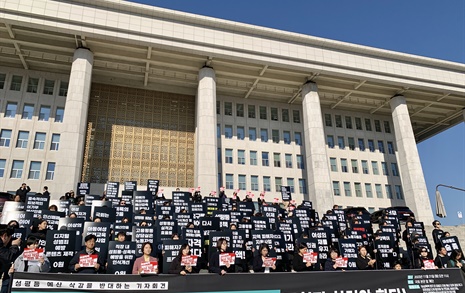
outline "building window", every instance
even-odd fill
[[[271,181],[269,176],[264,176],[263,179],[263,190],[266,191],[271,191]]]
[[[6,74],[0,73],[0,89],[4,89],[5,82],[6,78]]]
[[[256,114],[255,105],[248,105],[248,118],[256,118]]]
[[[393,196],[392,189],[391,185],[385,185],[385,188],[388,200],[389,199],[393,199]]]
[[[383,175],[389,176],[389,173],[386,162],[381,162],[382,169]]]
[[[279,131],[280,130],[277,130],[273,129],[272,132],[272,140],[274,143],[278,143],[280,142]]]
[[[49,180],[53,180],[54,178],[55,167],[55,163],[53,162],[49,162],[47,165],[46,178],[44,179]],[[218,177],[221,178],[221,176]]]
[[[327,144],[329,148],[334,148],[334,137],[331,135],[327,135]]]
[[[385,153],[384,142],[379,140],[378,143],[378,149],[380,153]]]
[[[24,161],[20,160],[14,160],[12,166],[10,178],[21,178],[22,176],[23,169],[24,165]]]
[[[355,184],[354,182],[355,192],[356,197],[362,197],[361,183],[356,182]]]
[[[335,124],[337,128],[341,128],[343,127],[342,120],[342,116],[340,115],[335,115]]]
[[[39,117],[38,121],[48,121],[50,117],[50,107],[48,106],[41,106],[40,108]]]
[[[45,146],[46,133],[38,132],[35,135],[34,144],[33,148],[36,149],[43,150]]]
[[[234,185],[233,174],[226,174],[226,178],[225,187],[227,189],[234,189]]]
[[[10,130],[2,129],[0,133],[0,147],[8,147],[10,146],[11,136],[12,131]]]
[[[351,191],[351,187],[350,182],[345,182],[343,183],[344,185],[344,192],[346,197],[350,197],[352,196]]]
[[[262,152],[262,166],[269,166],[269,153],[267,152]]]
[[[239,117],[244,117],[244,104],[236,104],[236,116]]]
[[[32,161],[30,164],[29,172],[28,177],[28,179],[40,179],[40,174],[41,162]]]
[[[293,193],[295,192],[294,185],[294,178],[287,178],[287,184],[290,188],[290,192]]]
[[[242,126],[237,126],[237,136],[236,136],[238,140],[244,140],[245,136],[245,128]]]
[[[245,190],[247,189],[246,182],[246,175],[238,175],[238,186],[240,190]]]
[[[358,163],[356,159],[352,159],[351,162],[352,169],[352,173],[356,173],[360,172],[358,170]]]
[[[256,141],[257,135],[256,128],[252,127],[250,127],[249,130],[249,140],[252,141]]]
[[[224,102],[224,115],[228,116],[232,116],[232,102]]]
[[[257,165],[257,151],[250,151],[250,165]]]
[[[17,103],[9,102],[8,102],[6,106],[6,109],[4,117],[9,118],[15,118],[15,116],[17,112]]]
[[[345,116],[345,120],[346,128],[348,129],[352,129],[352,120],[350,116]]]
[[[295,132],[294,135],[295,140],[295,144],[300,146],[302,145],[302,141],[301,134],[300,132]]]
[[[251,190],[253,191],[257,191],[259,190],[258,177],[259,176],[253,175],[251,177]]]
[[[243,165],[245,165],[245,150],[238,150],[238,164]]]
[[[261,141],[263,142],[267,142],[268,140],[268,130],[266,129],[260,129]]]
[[[259,106],[259,111],[260,119],[265,120],[267,120],[267,108],[264,106]]]
[[[368,147],[370,151],[371,152],[375,152],[375,150],[374,141],[369,139],[368,142]]]
[[[281,192],[282,181],[282,177],[275,177],[275,191],[277,192]]]
[[[233,162],[233,153],[232,155],[233,150],[231,149],[225,149],[225,163],[228,164],[232,164]]]
[[[281,153],[275,153],[273,154],[274,160],[274,167],[281,167],[280,154]]]
[[[296,158],[297,168],[300,169],[305,169],[304,166],[303,158],[302,155],[297,155]]]
[[[393,177],[394,176],[399,176],[399,173],[397,163],[391,163],[391,168]]]
[[[293,113],[293,122],[295,123],[299,123],[301,122],[300,115],[300,111],[298,110],[294,110],[292,111]]]
[[[365,129],[368,131],[372,131],[372,129],[371,120],[367,118],[365,118]]]
[[[338,143],[339,149],[345,149],[345,144],[344,137],[342,136],[338,136]]]
[[[285,144],[290,144],[291,140],[291,136],[289,131],[283,131],[283,139]]]
[[[285,154],[285,162],[286,168],[292,168],[292,155],[290,154]]]
[[[402,188],[400,185],[395,185],[395,190],[397,199],[399,199],[403,200],[404,198]]]
[[[232,127],[231,125],[225,125],[224,130],[224,135],[226,139],[231,139],[233,134]]]
[[[217,124],[217,138],[221,138],[221,125],[219,124]]]
[[[380,184],[375,184],[375,189],[377,197],[378,198],[383,198],[382,185]]]
[[[43,94],[48,95],[53,95],[55,82],[54,80],[45,80],[44,85],[44,87]]]
[[[390,122],[388,121],[384,121],[384,127],[385,133],[391,133],[391,131]]]
[[[221,165],[222,161],[222,153],[221,148],[217,148],[217,159],[218,163],[220,163]]]
[[[341,171],[345,173],[348,173],[347,159],[341,158]]]
[[[69,83],[64,81],[60,81],[59,96],[64,96],[66,97],[67,95]]]
[[[278,110],[277,108],[273,108],[272,106],[271,111],[271,119],[272,121],[276,121],[280,120],[278,118]]]
[[[34,109],[34,105],[30,104],[24,104],[23,109],[22,115],[22,119],[28,120],[32,120]]]
[[[27,148],[29,133],[28,131],[19,131],[16,146],[16,148]]]
[[[287,122],[291,121],[289,119],[289,110],[287,109],[282,109],[282,120],[283,122]]]
[[[324,115],[325,119],[325,126],[330,127],[332,127],[332,118],[331,114],[326,114]]]
[[[355,125],[357,130],[363,130],[362,127],[362,122],[361,118],[357,117],[355,117]]]
[[[332,157],[330,159],[330,165],[331,171],[336,172],[338,171],[337,165],[337,161],[336,158]]]
[[[0,178],[3,178],[5,173],[6,160],[4,159],[0,159]]]
[[[348,137],[348,142],[350,151],[351,150],[355,150],[355,141],[353,137]]]
[[[373,186],[369,183],[365,183],[365,187],[366,195],[367,198],[373,198],[372,187]]]
[[[371,162],[372,166],[372,173],[375,175],[379,175],[379,172],[378,165],[377,161],[373,161]]]
[[[33,78],[29,77],[28,81],[27,92],[32,93],[37,93],[38,89],[39,79],[37,78]]]
[[[362,160],[361,162],[362,166],[362,170],[363,174],[369,174],[368,162],[366,160]]]
[[[305,179],[299,179],[299,192],[302,194],[307,194],[306,181]]]
[[[338,196],[342,195],[340,193],[340,186],[339,181],[334,181],[332,182],[333,186],[333,194],[334,196]]]
[[[221,105],[220,101],[216,101],[216,112],[219,116],[221,113]]]
[[[51,143],[50,150],[58,151],[59,147],[60,139],[60,134],[52,134],[52,138]]]
[[[22,76],[16,76],[15,74],[12,78],[12,81],[10,86],[10,90],[15,91],[20,91],[21,89],[22,82],[23,78]]]
[[[365,145],[364,140],[363,138],[359,138],[358,140],[359,150],[361,151],[365,151]]]
[[[380,120],[374,120],[375,127],[375,131],[378,132],[382,132]]]
[[[395,152],[393,142],[388,141],[387,143],[388,153],[391,154],[395,154]]]
[[[63,121],[64,115],[64,108],[58,107],[57,108],[55,114],[55,120],[53,121],[60,123],[64,122]]]

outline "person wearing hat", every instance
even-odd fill
[[[70,262],[69,266],[69,270],[73,273],[96,274],[102,272],[105,265],[104,261],[103,256],[98,253],[95,249],[95,245],[97,238],[94,234],[89,234],[84,238],[85,244],[84,249],[76,253]],[[92,256],[92,258],[97,257],[97,262],[93,266],[85,267],[81,266],[80,260],[82,255],[83,257],[84,256],[88,255]]]

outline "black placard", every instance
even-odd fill
[[[26,227],[31,227],[34,216],[34,213],[30,212],[22,211],[8,211],[8,212],[2,214],[2,224],[8,224],[11,220],[15,220],[19,222],[19,226]]]
[[[58,273],[67,272],[69,263],[75,252],[78,248],[75,247],[76,241],[76,231],[71,231],[61,230],[59,231],[50,231],[47,233],[46,240],[45,251],[48,258],[50,262],[51,268],[50,272],[54,273]]]
[[[256,230],[264,230],[271,229],[270,222],[269,224],[269,219],[266,217],[253,217],[255,216],[251,217],[251,222],[253,225],[253,229]]]
[[[219,209],[220,205],[220,201],[219,198],[215,197],[205,197],[203,201],[206,203],[207,210],[206,212],[209,216],[213,215],[213,212]]]
[[[310,239],[315,239],[317,240],[318,248],[318,257],[319,259],[322,263],[327,259],[329,251],[329,248],[331,244],[330,240],[330,234],[329,230],[325,227],[314,227],[316,228],[311,228],[308,230],[308,234]]]
[[[151,193],[153,195],[151,196],[156,196],[158,192],[159,188],[159,180],[149,179],[147,181],[147,191]]]
[[[22,202],[6,201],[3,206],[2,213],[5,214],[6,212],[15,211],[24,211],[25,207],[25,204]]]
[[[84,227],[84,222],[86,221],[82,218],[60,218],[59,223],[58,225],[60,230],[64,229],[61,227],[66,227],[65,231],[66,230],[76,231],[78,232],[77,235],[81,235],[83,231]]]
[[[339,239],[339,247],[340,255],[343,257],[347,257],[348,259],[347,268],[345,269],[350,270],[356,270],[357,268],[356,264],[356,260],[358,256],[357,249],[358,251],[358,247],[355,239]]]
[[[186,240],[189,245],[191,249],[191,254],[200,257],[202,256],[203,246],[204,242],[203,231],[201,228],[187,228],[183,230],[183,236],[182,238]]]
[[[213,213],[213,217],[221,219],[220,220],[220,229],[228,229],[230,224],[231,219],[231,215],[229,211],[214,211]]]
[[[141,209],[145,209],[147,213],[153,214],[154,213],[153,204],[153,197],[150,192],[144,191],[134,191],[133,194],[133,199],[134,213],[138,213]]]
[[[137,191],[137,181],[125,181],[124,184],[124,191]]]
[[[167,215],[169,218],[170,219],[174,219],[174,206],[157,205],[156,208],[156,214],[158,219],[164,219]]]
[[[116,241],[110,241],[108,247],[107,264],[108,262],[107,270],[107,274],[116,274],[120,275],[127,274],[132,274],[132,270],[134,261],[136,256],[136,242],[126,241],[122,242]]]
[[[87,182],[79,182],[77,185],[77,192],[76,197],[83,195],[90,194],[90,186],[91,184]]]
[[[114,182],[108,181],[106,187],[106,193],[105,193],[107,198],[117,198],[119,193],[119,186],[120,186],[119,182]]]
[[[78,218],[83,218],[85,221],[89,221],[91,216],[91,207],[89,206],[85,206],[71,205],[69,209],[70,214],[71,213],[75,213]]]
[[[175,191],[176,192],[172,192],[172,197],[173,205],[175,208],[175,212],[178,213],[183,209],[184,209],[188,212],[190,212],[189,207],[190,198],[190,194],[189,192],[185,192]]]
[[[173,260],[178,254],[183,243],[188,243],[184,240],[164,240],[163,243],[163,258],[162,273],[167,274],[169,270],[171,263]]]
[[[153,227],[141,227],[133,226],[132,231],[133,241],[135,241],[137,245],[136,248],[136,256],[138,257],[142,255],[143,254],[141,250],[142,246],[143,243],[148,242],[153,243],[152,257],[153,256],[155,256],[157,252],[157,245],[155,245],[155,238],[154,236],[157,230]]]
[[[85,205],[87,206],[91,206],[93,205],[93,201],[100,201],[101,199],[102,198],[98,195],[94,195],[86,194],[85,197],[84,202],[85,200]]]
[[[177,226],[177,222],[174,220],[158,220],[156,221],[157,231],[157,243],[160,243],[165,240],[170,240],[173,234],[178,232]]]
[[[282,201],[291,201],[292,199],[291,190],[290,186],[281,186],[281,193]]]
[[[115,222],[120,223],[123,219],[124,218],[128,218],[130,222],[131,220],[132,222],[133,214],[133,206],[129,204],[125,204],[127,205],[118,205],[114,207],[115,209]]]
[[[106,222],[113,223],[115,222],[116,215],[116,211],[115,209],[111,207],[107,207],[103,206],[104,207],[94,207],[94,211],[93,218],[94,220],[96,217],[100,218],[102,222]]]
[[[457,237],[455,236],[451,236],[453,237],[444,237],[440,239],[441,245],[445,247],[449,256],[451,255],[452,250],[457,249],[461,251],[462,251],[461,246]]]
[[[96,242],[95,250],[104,255],[106,255],[108,248],[108,244],[110,236],[110,223],[98,222],[84,222],[84,228],[82,236],[82,245],[86,244],[85,243],[85,236],[92,234],[97,237]]]
[[[26,200],[25,209],[26,211],[30,211],[32,212],[38,210],[47,210],[49,207],[50,196],[39,195],[35,194],[34,195],[28,194],[26,196]]]
[[[65,213],[56,211],[43,210],[42,213],[42,219],[46,220],[48,225],[48,229],[51,230],[57,230],[58,228],[60,218],[63,218],[65,215]]]

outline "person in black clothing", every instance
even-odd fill
[[[21,239],[16,239],[12,240],[12,236],[14,232],[14,229],[2,224],[0,227],[0,257],[1,273],[3,280],[1,289],[0,293],[7,293],[8,291],[10,280],[9,270],[11,265],[21,253],[19,246],[21,245]]]
[[[25,184],[27,183],[22,183],[21,187],[16,191],[16,195],[19,195],[21,199],[21,202],[25,202],[27,193],[31,191],[31,189],[30,187]]]
[[[212,254],[209,261],[209,272],[212,273],[216,273],[221,275],[225,275],[227,273],[234,273],[235,271],[235,267],[234,263],[229,263],[224,265],[220,265],[220,255],[221,253],[225,253],[227,252],[228,244],[226,239],[224,238],[220,238],[217,242],[217,251]]]
[[[426,247],[421,247],[420,249],[420,253],[419,257],[414,260],[414,269],[426,269],[425,266],[425,261],[433,260],[429,257],[428,252],[428,251]],[[435,265],[435,269],[438,269],[437,265],[436,267]]]
[[[42,195],[45,196],[50,196],[50,192],[48,191],[48,187],[46,186],[43,187],[43,191]]]
[[[369,255],[365,246],[361,246],[358,248],[359,252],[356,262],[357,268],[357,269],[362,270],[370,270],[375,269],[375,265],[376,261],[375,259],[371,259],[371,256]]]
[[[305,271],[312,271],[313,269],[313,264],[309,262],[304,262],[303,257],[306,252],[307,254],[307,247],[305,243],[300,243],[296,254],[294,254],[293,262],[292,267],[293,265],[293,270],[298,272]]]
[[[442,246],[440,240],[442,237],[444,233],[444,232],[441,228],[441,224],[438,220],[434,220],[432,224],[434,228],[432,231],[432,234],[433,240],[435,244],[435,249],[438,250]]]
[[[267,257],[268,259],[268,254],[270,250],[269,246],[265,243],[263,243],[259,245],[258,255],[254,257],[253,262],[253,271],[256,272],[267,272],[276,270],[276,265],[274,264],[273,266],[269,267],[263,267],[264,261]]]
[[[341,269],[344,271],[343,269],[338,266],[338,264],[336,264],[336,259],[339,258],[339,253],[337,249],[333,248],[331,248],[329,254],[329,258],[326,260],[325,265],[325,271],[337,271],[335,270]]]
[[[450,258],[449,257],[447,254],[447,251],[445,247],[441,246],[434,261],[435,265],[439,268],[446,268]]]
[[[96,235],[90,234],[85,237],[85,247],[82,251],[77,252],[71,260],[69,266],[69,270],[74,273],[95,274],[102,272],[105,264],[103,256],[96,251],[95,252]],[[97,260],[96,264],[92,267],[81,267],[79,261],[81,255],[97,255]]]
[[[197,267],[189,266],[183,266],[182,263],[182,257],[190,255],[190,249],[189,245],[186,243],[182,245],[176,258],[174,258],[170,266],[169,270],[169,274],[176,274],[185,275],[193,273],[198,273]]]

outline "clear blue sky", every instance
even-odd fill
[[[294,0],[283,1],[273,0],[239,0],[231,1],[209,0],[196,1],[190,0],[131,0],[134,2],[240,22],[347,42],[461,63],[465,63],[465,0],[434,1],[430,0],[397,0],[389,1],[355,0],[324,1]],[[419,144],[418,147],[433,210],[435,209],[435,186],[439,183],[465,188],[465,122]],[[441,220],[443,225],[457,225],[465,222],[457,218],[457,211],[462,211],[465,217],[465,192],[440,188],[445,204],[448,217]]]

